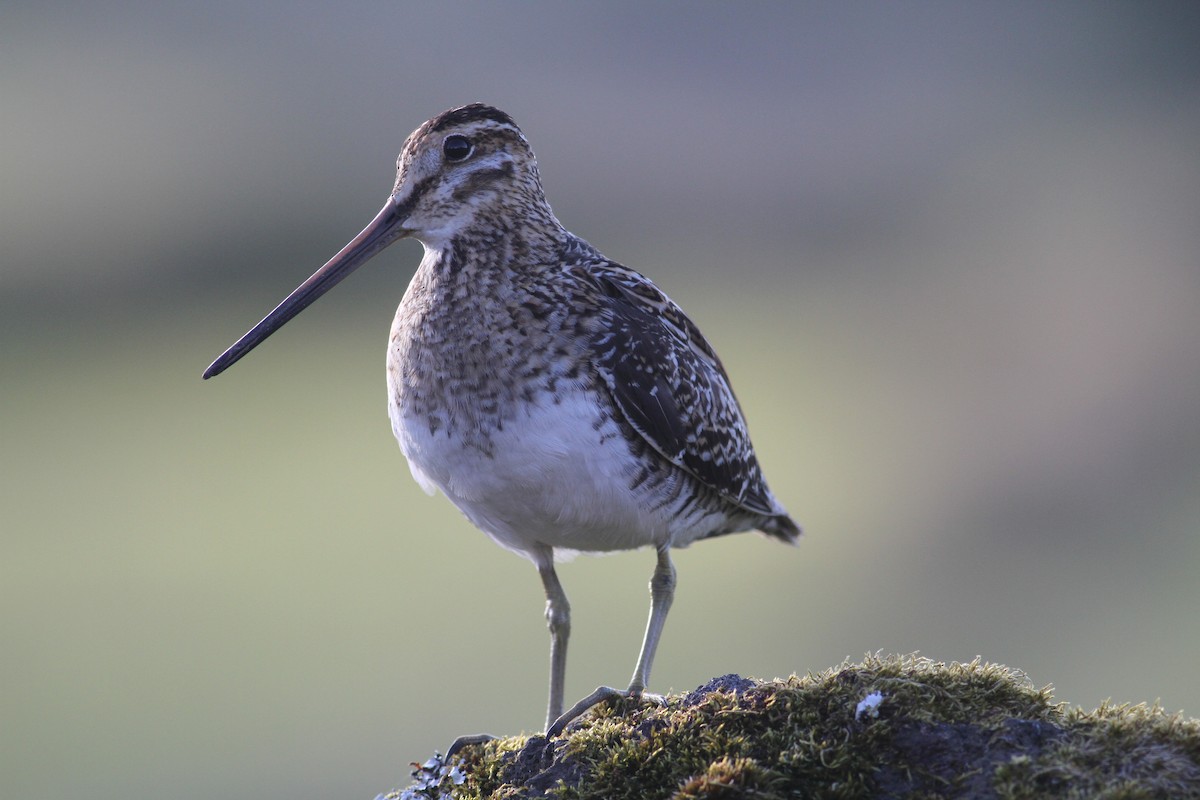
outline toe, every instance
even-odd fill
[[[454,740],[448,749],[445,758],[448,760],[465,748],[479,745],[495,739],[497,737],[484,733],[479,734],[460,736]]]

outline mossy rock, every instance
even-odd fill
[[[604,704],[570,725],[562,737],[549,741],[542,736],[502,738],[464,749],[448,762],[437,755],[414,771],[415,785],[386,797],[407,800],[426,798],[569,798],[615,800],[750,798],[769,800],[788,798],[1108,798],[1200,798],[1200,723],[1144,706],[1106,706],[1089,713],[1052,703],[1049,688],[1037,689],[1019,671],[980,662],[945,664],[914,656],[872,657],[815,675],[763,682],[725,675],[688,694],[668,697],[663,705],[623,703]]]

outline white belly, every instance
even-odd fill
[[[597,426],[601,413],[581,390],[565,394],[557,405],[547,393],[524,405],[513,420],[490,434],[488,451],[470,446],[443,430],[431,434],[427,421],[407,418],[393,400],[389,409],[395,434],[415,478],[428,493],[440,489],[472,522],[502,546],[527,555],[542,545],[561,551],[613,551],[668,543],[673,535],[671,518],[629,487],[638,467],[617,425],[610,419]]]

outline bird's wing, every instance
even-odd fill
[[[593,340],[593,358],[615,404],[628,423],[660,454],[733,503],[757,514],[776,515],[782,512],[768,491],[752,447],[743,414],[719,358],[699,330],[677,305],[644,276],[611,262],[588,269],[587,276],[600,291],[603,323]]]

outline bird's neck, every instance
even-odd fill
[[[445,288],[471,283],[478,293],[482,287],[504,279],[506,275],[518,275],[560,264],[564,252],[576,238],[562,227],[547,210],[546,218],[537,220],[537,224],[505,224],[482,220],[456,231],[450,236],[421,239],[426,251],[420,269],[428,273],[425,278]]]
[[[481,369],[497,370],[505,358],[523,358],[528,354],[513,352],[501,357],[494,349],[503,343],[496,341],[496,331],[514,331],[521,336],[535,333],[534,327],[548,334],[562,324],[562,290],[564,265],[602,257],[587,243],[562,228],[555,219],[554,226],[528,226],[512,230],[470,231],[441,243],[423,241],[426,253],[411,281],[397,314],[394,330],[404,358],[435,359],[448,365],[470,353],[478,355]]]

